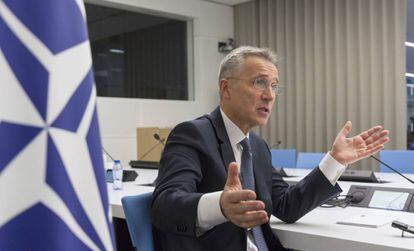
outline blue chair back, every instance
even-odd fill
[[[272,165],[275,167],[291,168],[295,168],[296,166],[296,149],[271,149],[272,161]]]
[[[380,160],[387,164],[393,168],[403,173],[414,173],[414,151],[410,150],[384,150],[379,153]],[[380,164],[380,171],[383,172],[392,172],[392,171],[382,164]]]
[[[154,249],[152,231],[152,226],[150,216],[150,212],[152,192],[147,193],[133,196],[127,196],[122,198],[122,203],[124,212],[132,243],[136,250],[143,251],[153,251]]]
[[[321,161],[326,154],[327,153],[316,153],[300,152],[298,155],[297,163],[296,167],[299,168],[308,169],[312,169],[318,166]]]

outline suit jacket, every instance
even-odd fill
[[[230,162],[235,161],[233,151],[224,125],[219,106],[209,115],[205,115],[197,119],[179,124],[171,132],[161,157],[156,187],[153,195],[151,215],[154,228],[154,241],[156,250],[186,250],[197,251],[246,250],[246,231],[230,222],[219,224],[199,237],[196,233],[197,205],[202,194],[223,190],[227,177],[227,168]],[[333,186],[317,167],[300,182],[293,186],[289,186],[274,170],[271,163],[271,154],[265,141],[255,134],[251,132],[249,137],[252,150],[255,181],[255,188],[258,199],[263,201],[267,212],[288,223],[293,223],[305,214],[341,191],[338,185]],[[284,250],[277,237],[272,231],[269,224],[263,224],[262,228],[269,250]]]

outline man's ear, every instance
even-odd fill
[[[230,88],[230,84],[228,80],[229,79],[222,78],[221,80],[220,78],[219,87],[220,95],[222,99],[226,99],[230,97],[229,88]]]

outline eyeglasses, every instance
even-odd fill
[[[283,86],[279,83],[275,82],[271,82],[271,81],[264,77],[258,77],[251,81],[251,84],[252,82],[254,88],[261,91],[265,91],[269,89],[269,85],[271,88],[272,92],[276,95],[281,95],[283,92]],[[249,80],[248,79],[244,79],[232,77],[227,77],[227,79],[245,80]]]

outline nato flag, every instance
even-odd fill
[[[79,0],[0,0],[0,250],[114,250],[114,242],[111,223],[109,217],[108,195],[106,189],[96,106],[96,92],[93,79],[91,55],[86,26],[86,19],[83,1]]]

